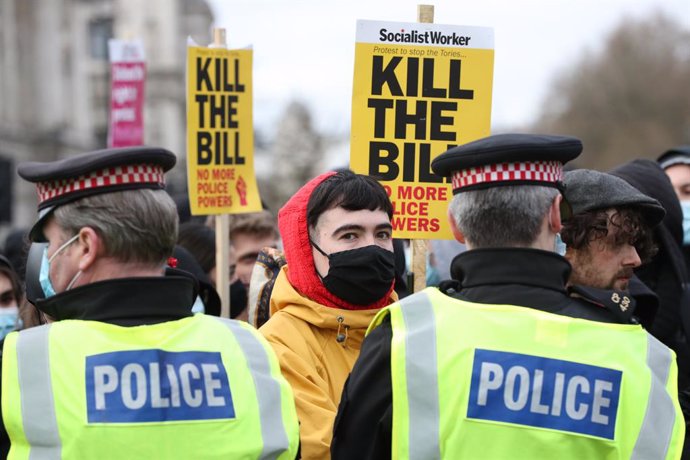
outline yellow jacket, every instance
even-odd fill
[[[289,282],[287,276],[288,266],[283,266],[274,286],[271,298],[271,318],[259,329],[275,350],[283,374],[293,388],[300,427],[301,453],[304,459],[328,459],[334,421],[345,382],[360,352],[361,345],[368,326],[380,309],[358,310],[338,309],[324,306],[302,296]],[[397,301],[397,296],[393,293],[389,302]],[[337,340],[340,333],[342,342]]]

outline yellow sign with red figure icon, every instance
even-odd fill
[[[187,172],[190,207],[192,215],[227,214],[261,211],[262,207],[255,176],[253,160],[254,137],[253,132],[252,69],[252,51],[248,49],[232,50],[189,46],[187,57]]]

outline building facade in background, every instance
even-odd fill
[[[198,43],[204,45],[209,42],[213,15],[207,3],[201,0],[0,0],[0,174],[5,168],[13,178],[17,163],[28,160],[49,161],[87,151],[106,147],[108,120],[110,80],[107,43],[110,38],[141,38],[146,48],[147,72],[144,115],[145,144],[168,148],[180,157],[180,163],[169,178],[173,191],[184,188],[185,126],[185,65],[187,37],[191,35]],[[35,187],[17,180],[0,183],[0,229],[28,226],[35,217],[36,202]]]

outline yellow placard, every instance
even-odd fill
[[[387,190],[394,206],[393,226],[395,237],[423,239],[453,239],[447,217],[447,205],[452,196],[450,180],[436,176],[431,171],[430,164],[433,159],[450,148],[489,135],[490,129],[494,51],[492,28],[429,24],[358,21],[353,94],[350,167],[356,172],[377,178]]]
[[[223,214],[253,212],[262,210],[253,164],[253,129],[252,50],[231,50],[216,48],[188,47],[187,62],[187,174],[191,214],[196,215]]]

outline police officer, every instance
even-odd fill
[[[298,446],[298,425],[290,387],[280,374],[276,358],[259,334],[243,323],[190,313],[197,291],[194,279],[179,272],[163,274],[177,237],[176,207],[164,190],[164,173],[175,165],[175,155],[161,148],[135,148],[96,151],[49,163],[26,163],[19,166],[19,175],[38,186],[39,216],[29,235],[34,242],[45,242],[37,272],[41,294],[34,302],[50,323],[7,336],[4,346],[2,369],[2,411],[14,458],[295,458]]]
[[[674,353],[635,324],[624,324],[602,303],[592,299],[568,297],[565,286],[570,270],[568,262],[554,251],[561,224],[561,195],[559,191],[563,165],[579,155],[583,146],[578,139],[556,136],[506,134],[489,137],[454,148],[436,158],[431,166],[437,175],[451,177],[455,194],[449,212],[454,235],[469,248],[454,259],[450,272],[456,281],[455,292],[427,289],[382,310],[373,322],[341,399],[332,446],[333,458],[642,458],[678,458],[685,429],[676,398]]]

